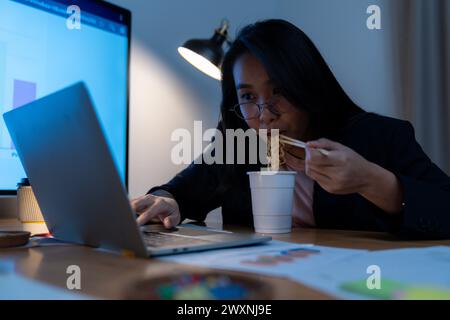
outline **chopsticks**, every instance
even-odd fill
[[[306,147],[306,143],[299,140],[294,139],[284,135],[279,135],[279,140],[282,144],[283,143],[299,147],[305,149]],[[319,148],[315,150],[319,151],[322,154],[326,156],[328,156],[330,152],[324,149]]]

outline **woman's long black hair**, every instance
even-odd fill
[[[248,129],[247,123],[228,110],[238,103],[233,72],[233,67],[236,61],[242,54],[247,53],[253,54],[264,66],[271,80],[280,90],[282,95],[292,104],[308,113],[310,120],[308,131],[311,139],[315,139],[323,137],[333,139],[341,128],[343,128],[349,119],[356,114],[363,112],[346,94],[336,79],[317,48],[304,32],[292,24],[283,20],[272,19],[255,23],[247,26],[241,30],[227,52],[222,65],[222,100],[221,107],[222,129]]]

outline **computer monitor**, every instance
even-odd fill
[[[23,105],[80,81],[86,84],[91,94],[96,110],[123,183],[127,188],[128,164],[128,112],[129,56],[131,25],[131,15],[129,11],[103,1],[83,0],[0,0],[0,114]],[[16,152],[2,117],[0,118],[0,195],[15,194],[18,182],[26,176]]]

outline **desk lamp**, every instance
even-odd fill
[[[211,77],[217,80],[221,81],[221,66],[224,55],[224,51],[222,47],[225,42],[230,43],[228,36],[229,22],[224,19],[219,28],[215,30],[214,35],[209,39],[191,39],[187,41],[181,46],[178,49],[179,54],[191,64],[199,70]]]

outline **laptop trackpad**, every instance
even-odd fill
[[[145,233],[156,232],[170,234],[188,236],[204,236],[222,234],[222,232],[218,231],[213,231],[206,229],[198,228],[191,228],[188,226],[181,226],[174,228],[170,229],[166,229],[163,225],[159,224],[153,224],[149,225],[141,226],[141,230]],[[229,232],[223,232],[226,233],[231,233]]]

